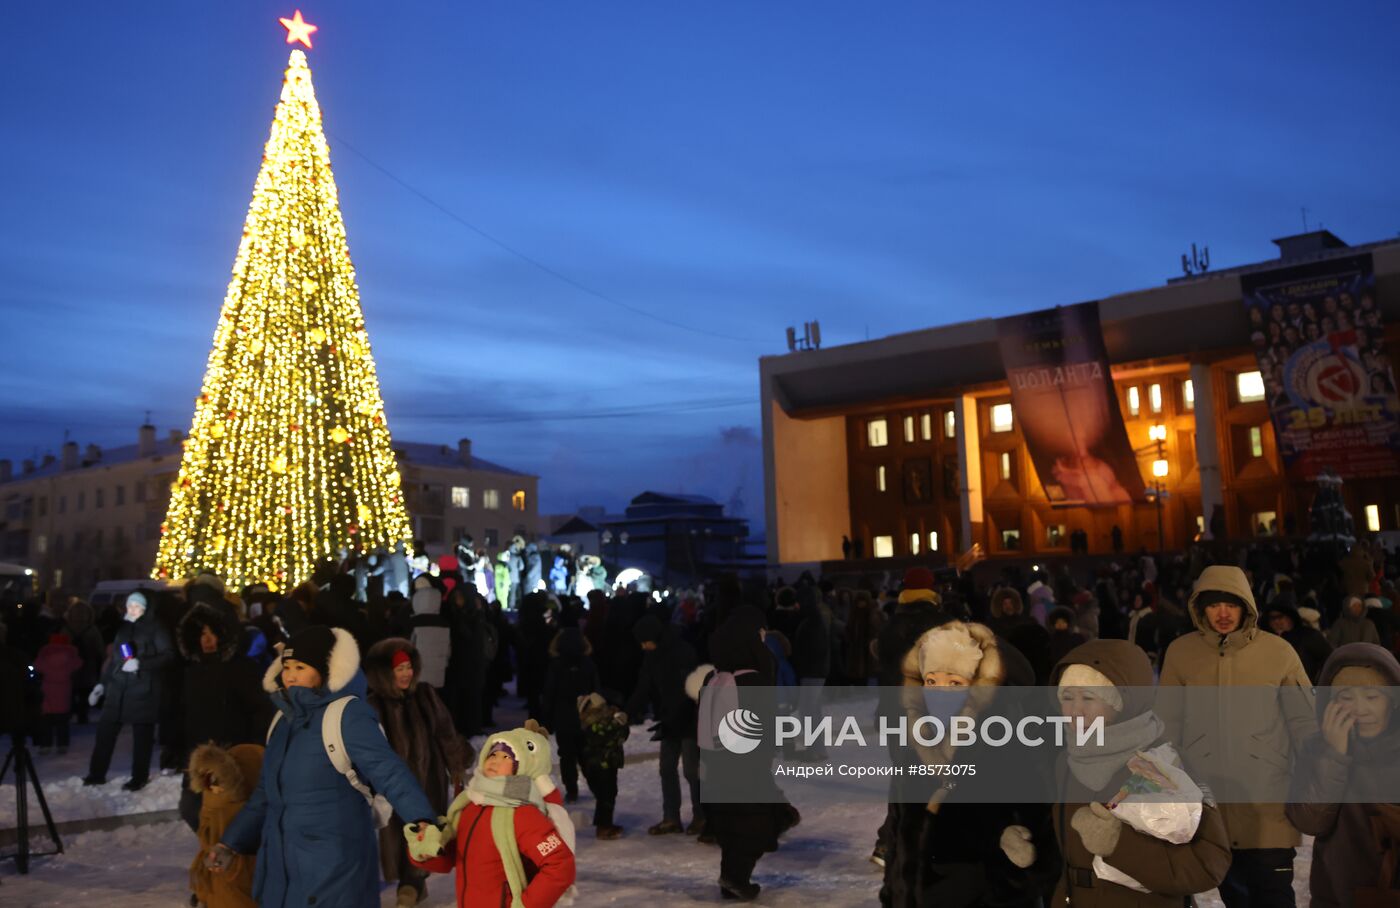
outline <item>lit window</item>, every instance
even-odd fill
[[[1062,524],[1046,525],[1046,541],[1048,547],[1062,547],[1068,544],[1068,535],[1067,526]]]
[[[1251,457],[1258,458],[1263,456],[1262,432],[1260,426],[1250,426],[1249,431]]]
[[[1008,480],[1011,478],[1011,457],[1010,452],[1003,452],[1000,456],[1000,471],[1001,479]]]
[[[868,445],[871,447],[883,447],[888,445],[887,422],[885,419],[874,419],[867,422],[867,433]]]
[[[452,487],[451,492],[451,503],[454,508],[470,508],[470,492],[469,487]]]
[[[993,432],[1010,432],[1013,427],[1013,410],[1010,402],[991,406],[991,427]]]
[[[1237,374],[1236,378],[1238,396],[1240,403],[1262,401],[1265,397],[1265,388],[1261,373],[1256,371]]]
[[[1184,407],[1187,410],[1194,410],[1194,389],[1193,380],[1187,379],[1182,384],[1182,392]]]
[[[932,440],[932,413],[923,413],[920,418],[921,437],[923,441],[928,441]]]
[[[913,416],[905,416],[903,420],[904,436],[905,443],[913,443],[915,440],[915,422]]]
[[[938,551],[938,531],[932,531],[928,534],[929,544],[929,551]]]
[[[1203,515],[1196,515],[1195,520],[1197,532],[1203,534],[1205,531],[1205,521]]]
[[[47,551],[47,536],[43,534],[36,535],[35,546],[36,554],[41,555],[45,554]]]
[[[1127,394],[1128,407],[1130,415],[1134,416],[1138,416],[1140,412],[1140,399],[1139,390],[1136,386],[1128,387]]]
[[[482,507],[491,510],[499,509],[499,494],[497,490],[493,489],[488,489],[483,491],[482,496]]]
[[[1368,504],[1364,509],[1366,524],[1368,532],[1380,532],[1379,506],[1374,504]]]
[[[1008,550],[1020,550],[1020,533],[1019,529],[1002,530],[1001,536],[1003,549]]]
[[[877,490],[880,492],[885,492],[887,488],[886,467],[882,465],[877,467]]]
[[[956,415],[954,410],[949,410],[944,412],[944,432],[945,438],[952,439],[956,437]]]
[[[918,555],[920,551],[921,536],[917,532],[910,535],[910,553],[913,555]]]
[[[1162,410],[1162,397],[1161,386],[1157,383],[1149,384],[1149,406],[1152,413],[1160,413]]]
[[[1277,524],[1276,511],[1261,511],[1251,515],[1251,528],[1256,535],[1277,535]]]
[[[894,556],[893,536],[875,536],[873,542],[873,553],[875,558],[890,558]]]
[[[526,494],[524,490],[516,490],[512,495],[512,508],[517,511],[524,512],[526,509]]]

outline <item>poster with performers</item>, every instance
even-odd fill
[[[1292,479],[1314,481],[1320,473],[1331,471],[1346,479],[1400,476],[1400,409],[1391,363],[1385,349],[1381,310],[1377,298],[1370,254],[1242,276],[1242,289],[1251,329],[1251,337],[1281,455]]]
[[[1100,325],[1097,301],[1002,318],[998,322],[999,347],[1011,392],[1015,419],[1019,423],[1039,479],[1052,504],[1063,506],[1114,506],[1146,499],[1140,469],[1121,416]]]

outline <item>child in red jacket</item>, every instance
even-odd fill
[[[42,677],[42,714],[36,740],[40,754],[47,754],[56,743],[58,753],[65,754],[69,748],[74,676],[83,666],[83,658],[65,633],[55,633],[35,656],[34,668]]]
[[[548,771],[552,765],[549,738],[528,727],[491,735],[481,749],[477,769],[466,789],[454,801],[441,829],[426,825],[405,827],[410,859],[419,868],[445,874],[455,869],[458,906],[499,905],[521,908],[551,908],[570,892],[575,878],[574,829]]]

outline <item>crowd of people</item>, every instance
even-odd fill
[[[578,800],[580,774],[594,798],[594,836],[608,842],[628,834],[616,821],[625,741],[639,726],[657,742],[661,815],[645,835],[687,835],[718,847],[720,893],[744,901],[759,897],[754,868],[802,818],[780,793],[759,803],[706,803],[699,776],[709,727],[699,708],[706,685],[791,688],[790,708],[815,713],[823,686],[958,688],[1056,687],[1063,714],[1104,718],[1108,743],[1096,750],[1068,748],[1055,804],[928,803],[895,785],[883,826],[871,830],[882,905],[1042,905],[1049,899],[1108,905],[1169,905],[1217,886],[1227,906],[1292,905],[1293,867],[1301,833],[1317,836],[1310,882],[1314,904],[1350,906],[1389,886],[1396,850],[1387,832],[1400,807],[1343,803],[1342,790],[1392,770],[1400,738],[1392,708],[1400,691],[1393,557],[1367,541],[1346,552],[1276,541],[1236,550],[1200,546],[1166,559],[1144,554],[1107,564],[1069,560],[1047,569],[843,576],[838,583],[804,574],[791,583],[725,576],[684,595],[592,587],[583,597],[536,587],[511,600],[481,594],[475,558],[409,577],[408,586],[357,583],[354,562],[329,560],[308,582],[281,595],[258,585],[235,591],[207,573],[174,591],[143,589],[105,612],[53,590],[42,603],[0,603],[9,646],[23,652],[39,676],[31,733],[39,751],[67,748],[69,727],[100,709],[86,784],[104,785],[120,726],[132,726],[131,790],[147,784],[158,745],[160,767],[186,773],[181,812],[202,845],[189,877],[196,902],[210,905],[377,904],[379,879],[395,883],[400,906],[422,902],[430,874],[457,871],[457,904],[553,905],[574,887],[576,834],[565,807]],[[1301,792],[1291,804],[1204,803],[1193,833],[1171,842],[1134,828],[1109,808],[1136,754],[1170,744],[1186,772],[1196,774],[1227,741],[1248,741],[1280,784]],[[1157,686],[1292,687],[1304,697],[1242,720],[1174,711],[1152,697]],[[498,728],[495,715],[511,682],[528,718],[521,728]],[[820,745],[782,750],[785,761],[825,761]],[[936,763],[955,755],[915,748],[907,757]],[[1314,684],[1330,685],[1313,710],[1284,705],[1310,701]],[[882,696],[881,710],[905,707]]]

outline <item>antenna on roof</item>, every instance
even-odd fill
[[[795,328],[790,326],[786,328],[786,335],[787,345],[789,353],[797,352],[797,344]]]
[[[1202,274],[1210,268],[1209,246],[1203,246],[1198,250],[1197,245],[1193,242],[1189,259],[1186,253],[1181,254],[1181,264],[1183,272],[1187,277]]]

